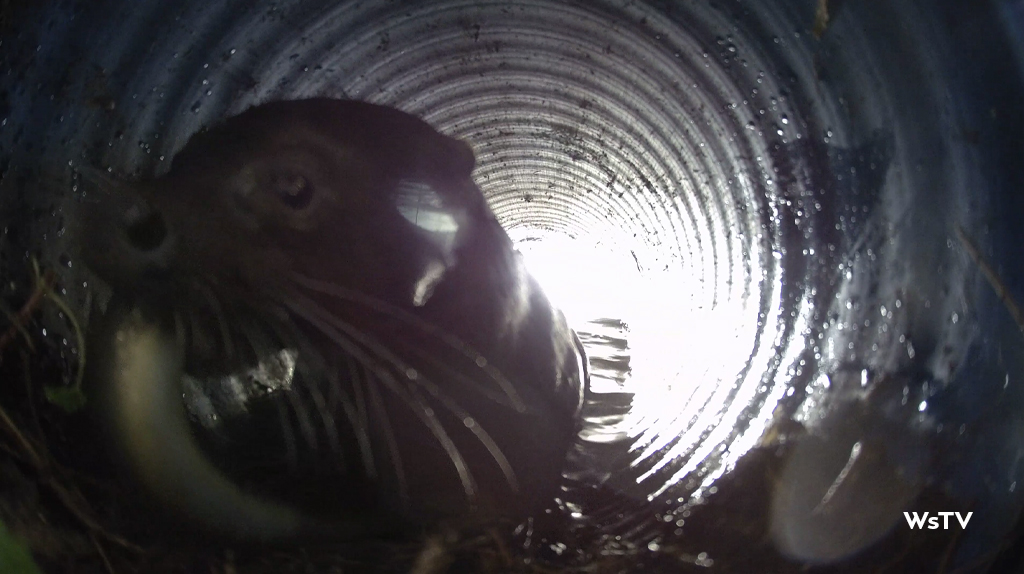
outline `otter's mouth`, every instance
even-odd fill
[[[200,522],[219,535],[259,540],[279,539],[297,535],[304,522],[294,511],[245,493],[221,473],[204,454],[193,437],[182,403],[181,382],[185,371],[180,327],[164,313],[114,299],[101,327],[94,330],[92,347],[97,350],[92,378],[104,384],[99,393],[102,418],[106,421],[113,441],[138,480],[166,506],[191,519]]]

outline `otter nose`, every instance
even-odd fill
[[[168,221],[162,213],[140,197],[126,194],[103,193],[98,201],[83,205],[77,230],[79,238],[78,244],[80,255],[91,271],[115,289],[145,289],[162,291],[167,288],[167,270],[175,251],[175,235]]]
[[[136,204],[127,209],[124,215],[124,234],[130,247],[145,253],[154,252],[160,249],[168,240],[168,231],[164,217],[156,210],[149,206]]]

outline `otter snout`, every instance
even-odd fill
[[[80,225],[80,255],[89,268],[116,291],[159,294],[167,289],[168,279],[178,242],[163,214],[140,195],[128,196],[118,190],[112,193],[108,192],[96,203],[85,204]]]

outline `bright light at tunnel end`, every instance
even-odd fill
[[[684,479],[686,472],[663,473],[674,460],[689,460],[685,467],[692,471],[727,438],[734,421],[730,415],[729,394],[751,353],[750,343],[757,328],[757,313],[746,308],[743,297],[722,297],[712,306],[700,277],[685,273],[681,267],[659,263],[658,253],[634,242],[619,241],[613,236],[570,237],[563,233],[514,227],[509,234],[527,267],[556,306],[562,310],[573,329],[589,333],[595,320],[615,319],[628,326],[626,333],[631,370],[621,390],[634,395],[630,412],[623,424],[636,455],[634,466],[648,459],[645,472],[635,478],[642,492],[662,492]],[[741,448],[733,444],[722,463],[727,468],[753,445],[752,441]],[[720,427],[713,440],[707,440],[706,429]],[[601,373],[592,366],[592,377]]]
[[[636,257],[633,253],[610,242],[597,239],[577,239],[560,233],[520,229],[509,232],[516,248],[523,256],[527,268],[540,284],[549,298],[566,316],[571,325],[577,328],[589,321],[601,318],[621,318],[630,311],[632,296],[643,279]]]

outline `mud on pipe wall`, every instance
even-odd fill
[[[909,548],[929,569],[989,565],[1021,509],[1022,384],[1021,328],[1012,310],[1022,291],[1020,214],[1024,22],[1020,3],[807,1],[701,3],[581,1],[481,2],[436,2],[64,2],[9,6],[0,52],[6,73],[0,78],[0,262],[4,309],[16,315],[34,291],[32,260],[52,275],[55,291],[87,328],[89,314],[108,294],[75,258],[74,212],[94,194],[78,170],[98,167],[126,179],[160,176],[189,137],[202,127],[266,101],[318,96],[367,100],[410,112],[472,145],[478,158],[474,178],[539,279],[579,332],[591,357],[592,389],[558,509],[583,551],[564,540],[545,540],[554,555],[569,549],[580,562],[620,551],[696,566],[741,567],[748,552],[739,523],[771,539],[780,563],[878,565]],[[73,464],[84,447],[61,435],[69,417],[49,403],[33,416],[26,405],[46,389],[74,384],[80,351],[65,311],[48,299],[3,350],[4,407],[26,422],[38,416],[58,458]],[[904,510],[974,511],[963,532],[941,531],[922,547],[904,522]]]

